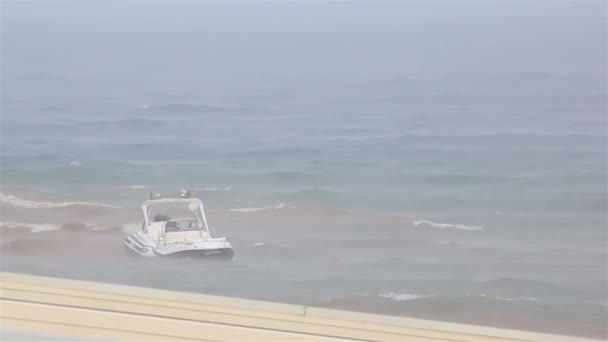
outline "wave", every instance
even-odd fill
[[[417,220],[412,222],[412,225],[416,227],[421,226],[427,226],[435,228],[444,229],[453,229],[469,231],[475,231],[484,229],[480,226],[469,226],[462,224],[439,223],[434,222],[426,220]]]
[[[66,223],[61,226],[61,230],[84,231],[92,231],[90,232],[115,230],[120,226],[108,225],[98,224],[85,221],[86,222],[74,222]]]
[[[400,302],[411,301],[415,301],[419,304],[429,307],[441,307],[448,303],[458,303],[466,307],[496,305],[498,303],[490,304],[493,302],[517,302],[526,303],[532,305],[545,305],[549,303],[533,297],[513,298],[495,296],[491,296],[483,294],[427,294],[407,293],[385,292],[386,293],[370,294],[349,295],[342,297],[338,297],[330,299],[323,304],[325,305],[332,306],[336,304],[364,304],[374,304],[380,306],[389,305],[395,308],[399,308],[403,309],[421,307],[419,306],[402,306]]]
[[[194,114],[210,112],[214,112],[227,109],[222,107],[206,105],[195,103],[166,103],[164,104],[151,105],[147,104],[141,105],[139,108],[140,111],[160,113],[165,114],[165,113],[172,114]]]
[[[229,192],[234,188],[231,186],[227,186],[222,189],[220,188],[203,188],[202,191],[207,192]]]
[[[40,209],[63,208],[63,207],[80,206],[98,207],[119,209],[123,207],[93,202],[48,202],[34,201],[22,199],[13,195],[6,195],[0,193],[0,204],[7,204],[23,208]]]
[[[462,318],[461,323],[484,325],[490,325],[494,323],[483,321],[489,316],[494,317],[498,309],[505,319],[512,319],[514,323],[523,316],[533,314],[546,316],[546,312],[554,310],[568,310],[575,317],[582,314],[586,317],[592,317],[588,314],[593,311],[596,322],[604,321],[605,315],[605,307],[597,304],[586,304],[574,306],[567,304],[555,303],[551,301],[541,301],[534,298],[520,298],[495,297],[476,295],[452,294],[439,294],[429,295],[386,293],[377,295],[354,295],[338,296],[314,305],[336,309],[366,312],[397,316],[404,316],[449,321],[456,317]]]
[[[417,132],[413,131],[408,133],[400,134],[397,138],[401,139],[416,138],[422,138],[430,140],[443,139],[465,140],[478,141],[478,139],[485,139],[511,142],[523,139],[536,139],[540,140],[553,139],[583,139],[587,140],[592,139],[602,139],[606,137],[605,135],[594,133],[586,133],[558,132],[534,131],[536,132],[507,132],[485,133],[461,132],[454,132],[452,131],[443,133],[427,132]]]
[[[44,223],[32,223],[10,222],[0,222],[0,228],[15,229],[25,229],[35,233],[47,231],[55,231],[61,229],[62,226],[60,224]]]
[[[362,237],[360,238],[344,238],[330,239],[324,238],[322,242],[331,245],[333,249],[334,247],[345,248],[364,248],[369,250],[378,249],[427,246],[437,244],[434,241],[417,237],[413,238],[404,238],[386,237],[382,238],[368,237]]]
[[[114,129],[127,128],[132,129],[134,128],[151,129],[162,126],[166,126],[169,122],[159,119],[154,119],[135,117],[127,118],[112,120],[96,120],[85,122],[80,122],[76,123],[70,122],[58,122],[50,123],[28,122],[10,123],[11,127],[19,131],[24,130],[30,131],[33,129],[41,129],[44,131],[62,131],[79,130],[102,129]],[[35,138],[26,140],[32,142],[58,141],[54,139],[48,139]]]
[[[390,299],[398,301],[405,301],[422,298],[434,297],[436,295],[431,295],[409,294],[400,294],[392,292],[388,292],[388,293],[379,294],[378,296],[384,298]]]
[[[294,191],[279,194],[284,198],[299,201],[308,201],[316,203],[323,203],[337,205],[350,201],[354,201],[363,200],[363,198],[351,192],[336,190],[332,190],[317,188],[307,188]]]
[[[312,197],[316,196],[320,197],[325,196],[343,196],[347,194],[345,193],[340,191],[323,189],[319,188],[304,188],[306,189],[301,189],[293,192],[287,193],[290,195],[297,196],[301,196],[303,195]]]
[[[316,181],[321,179],[323,175],[310,172],[290,171],[272,171],[268,172],[260,172],[241,174],[249,178],[262,180],[285,181],[290,182],[297,181],[305,182],[310,181]],[[235,158],[242,154],[250,156],[254,154],[259,157],[267,155],[276,157],[277,154],[289,154],[294,151],[282,150],[271,150],[260,149],[253,151],[239,151],[235,154]]]
[[[164,120],[144,118],[135,117],[133,118],[128,118],[111,121],[106,121],[102,123],[113,125],[138,126],[155,126],[164,125],[168,123]]]
[[[7,222],[0,222],[0,229],[4,229],[27,230],[33,233],[47,232],[63,230],[99,231],[113,230],[114,228],[108,225],[102,225],[89,222],[73,222],[61,224],[55,223],[35,223],[15,222],[9,221]]]
[[[416,312],[425,308],[445,305],[443,297],[435,294],[417,294],[388,292],[387,293],[350,295],[334,297],[319,303],[314,304],[318,306],[344,310],[386,314],[397,316],[403,315],[408,316],[412,316],[412,312]]]
[[[146,185],[145,185],[128,185],[127,188],[132,189],[146,189],[150,187]]]
[[[480,294],[479,297],[485,298],[493,300],[503,301],[516,302],[526,301],[535,302],[539,302],[539,299],[531,297],[521,298],[512,298],[495,296],[491,296],[483,294]]]
[[[125,127],[132,128],[152,128],[167,125],[168,122],[163,120],[135,117],[130,118],[126,118],[114,120],[94,121],[92,122],[80,123],[74,126],[76,126],[85,128],[90,127],[119,128]]]
[[[34,234],[23,236],[15,236],[4,238],[0,242],[0,246],[4,256],[9,256],[16,257],[20,256],[29,257],[35,257],[41,260],[59,260],[55,258],[68,257],[72,260],[90,258],[97,260],[119,257],[125,253],[122,243],[115,243],[121,240],[116,236],[106,236],[99,234],[83,235],[78,233],[78,241],[74,241],[74,232],[69,231],[62,234],[61,230],[48,233],[53,234],[58,234],[57,238],[50,238],[46,235]]]
[[[274,206],[268,207],[258,207],[238,208],[228,209],[228,211],[235,212],[249,213],[270,210],[275,210],[287,208],[286,204],[282,203],[279,204]]]

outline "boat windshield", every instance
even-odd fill
[[[202,228],[206,230],[205,220],[200,206],[200,202],[183,203],[175,202],[167,202],[163,203],[157,203],[151,204],[146,207],[146,212],[149,223],[156,222],[168,222],[167,227],[182,230],[186,230],[190,229],[195,230]]]
[[[186,205],[182,203],[163,203],[159,204],[155,204],[148,207],[148,218],[150,222],[158,222],[167,221],[175,219],[196,219],[197,215]]]
[[[194,219],[181,219],[175,220],[167,221],[165,228],[165,232],[169,233],[172,232],[196,231],[200,230],[199,229],[198,220]]]

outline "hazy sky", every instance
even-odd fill
[[[69,68],[77,70],[106,65],[117,70],[136,65],[147,70],[205,65],[214,70],[313,70],[344,71],[379,70],[389,72],[473,72],[546,71],[569,72],[584,71],[605,72],[607,53],[607,1],[586,2],[581,0],[569,2],[546,1],[492,2],[339,2],[292,3],[130,2],[2,2],[2,65],[5,72],[34,70],[47,71]]]

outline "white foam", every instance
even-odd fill
[[[484,294],[480,294],[479,296],[485,298],[502,301],[516,301],[514,302],[523,301],[528,301],[537,302],[540,301],[536,298],[529,297],[523,298],[513,298],[494,296],[489,296]]]
[[[61,229],[61,225],[57,224],[45,223],[32,223],[10,222],[0,222],[0,227],[11,229],[29,229],[33,233],[41,232],[46,231],[55,231]]]
[[[113,228],[109,226],[100,225],[93,223],[88,222],[84,222],[85,228],[91,231],[101,231],[110,230]]]
[[[75,166],[77,167],[81,165],[81,163],[77,161],[71,161],[70,164],[71,166]]]
[[[270,207],[258,207],[240,208],[228,209],[228,211],[235,212],[242,212],[246,213],[257,212],[263,211],[270,210],[282,209],[288,207],[283,203],[278,204],[278,205]]]
[[[145,189],[149,187],[146,185],[128,185],[128,188],[131,189]]]
[[[140,222],[134,222],[130,223],[127,223],[122,225],[122,231],[125,233],[133,233],[141,229],[142,229],[142,223]]]
[[[445,229],[455,229],[469,231],[474,231],[481,230],[484,228],[480,226],[469,226],[462,224],[439,223],[434,222],[426,220],[417,220],[412,222],[413,225],[417,227],[423,225],[424,225],[436,228]]]
[[[400,294],[392,292],[388,292],[388,293],[379,294],[380,297],[386,298],[398,301],[404,301],[422,298],[433,297],[433,295],[408,294]]]
[[[55,231],[59,230],[63,228],[63,224],[47,223],[33,223],[15,222],[9,221],[11,222],[0,222],[0,227],[4,228],[13,229],[27,229],[34,233],[42,232],[47,231]],[[94,223],[88,222],[83,222],[84,229],[92,231],[99,231],[110,230],[113,228],[109,226],[99,225]]]
[[[24,208],[57,208],[73,206],[93,206],[111,208],[120,208],[122,207],[110,205],[98,203],[86,202],[62,202],[58,203],[52,202],[43,202],[33,201],[22,199],[12,195],[8,195],[0,194],[0,203],[13,205]]]
[[[265,245],[265,243],[263,242],[258,242],[253,244],[252,243],[252,247],[257,247]]]
[[[228,192],[232,190],[232,186],[229,186],[222,189],[216,188],[204,188],[203,191],[210,192]]]

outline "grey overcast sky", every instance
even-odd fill
[[[180,67],[201,63],[223,70],[234,68],[262,70],[270,63],[277,67],[306,69],[322,66],[329,70],[383,69],[404,72],[501,72],[524,71],[575,72],[605,72],[607,55],[607,1],[527,1],[339,2],[290,3],[216,2],[10,2],[2,1],[2,67],[7,71],[38,69],[49,70],[58,66],[84,68],[92,64],[107,63],[119,67],[140,63],[154,67]]]

